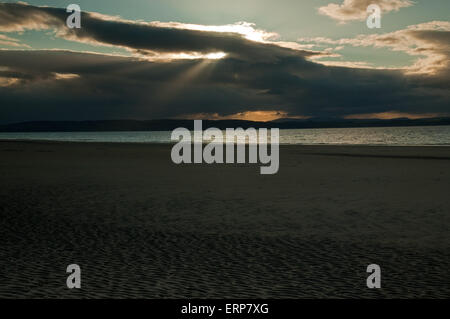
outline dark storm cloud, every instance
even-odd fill
[[[81,31],[75,34],[78,40],[98,42],[125,47],[130,50],[150,50],[158,52],[179,52],[194,51],[207,53],[224,50],[229,56],[219,60],[191,60],[153,61],[138,58],[56,50],[0,50],[0,121],[4,123],[28,120],[74,120],[131,118],[142,119],[176,117],[184,114],[203,113],[216,113],[223,115],[255,110],[276,110],[303,116],[338,117],[354,114],[393,111],[409,113],[448,113],[450,102],[448,70],[444,69],[436,75],[406,75],[400,71],[344,68],[325,66],[306,60],[307,52],[247,40],[239,34],[186,30],[126,22],[118,19],[109,20],[96,14],[85,14]],[[63,37],[74,37],[64,26],[67,13],[60,9],[2,4],[0,8],[0,30],[7,31],[54,27]],[[432,41],[440,41],[438,35]]]
[[[343,116],[348,114],[382,112],[388,110],[407,112],[448,112],[448,87],[441,88],[420,78],[404,77],[400,72],[331,68],[299,60],[294,62],[290,59],[274,64],[257,63],[253,64],[233,59],[226,59],[218,61],[178,61],[170,63],[158,63],[128,58],[60,51],[0,51],[1,66],[7,67],[11,77],[19,73],[22,84],[0,87],[1,117],[4,122],[45,119],[103,119],[126,118],[161,118],[193,113],[209,113],[230,114],[252,110],[282,110],[294,115],[328,116]],[[56,74],[77,74],[77,78],[57,79]],[[195,76],[184,81],[185,77],[197,69],[201,70],[200,76]]]
[[[227,32],[198,31],[185,28],[181,29],[182,25],[167,27],[160,23],[140,23],[98,14],[82,12],[82,29],[69,29],[66,25],[66,20],[69,14],[63,9],[44,7],[36,7],[20,3],[18,4],[0,4],[0,31],[15,31],[48,29],[55,28],[58,36],[73,40],[90,43],[117,46],[142,54],[150,54],[156,52],[176,53],[183,52],[195,52],[204,53],[225,52],[232,57],[244,59],[252,58],[266,61],[275,59],[279,56],[309,56],[317,54],[312,52],[295,50],[265,43],[260,43],[246,39],[242,34]]]

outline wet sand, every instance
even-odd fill
[[[259,175],[259,164],[219,165],[176,165],[171,162],[169,145],[28,142],[0,141],[0,298],[225,298],[413,298],[450,298],[450,148],[440,147],[284,146],[280,148],[280,172],[276,175]],[[372,291],[366,287],[366,267],[373,263],[380,264],[382,272],[382,289]],[[82,290],[66,289],[66,266],[75,263],[82,268]]]

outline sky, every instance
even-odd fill
[[[264,121],[282,118],[425,118],[450,116],[449,56],[450,52],[450,0],[245,0],[144,0],[32,1],[0,1],[0,123],[46,120],[160,119],[164,118],[239,119]],[[70,29],[65,22],[70,14],[65,9],[71,2],[81,7],[81,28]],[[381,10],[381,28],[367,27],[367,6],[377,4]]]

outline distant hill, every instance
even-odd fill
[[[193,129],[193,120],[103,120],[101,121],[40,121],[16,123],[12,124],[0,125],[0,132],[77,132],[84,131],[88,132],[97,131],[163,131],[172,130],[179,127],[184,127],[189,129]],[[400,126],[420,126],[443,125],[450,125],[450,118],[434,118],[430,119],[418,119],[414,120],[406,119],[379,120],[375,119],[365,120],[325,119],[312,119],[304,120],[282,119],[270,122],[257,122],[237,120],[216,120],[218,121],[206,120],[203,121],[203,128],[214,127],[221,129],[242,127],[293,129],[316,128],[336,128],[359,127],[377,127]]]

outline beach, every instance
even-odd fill
[[[414,298],[450,298],[450,147],[328,146],[280,145],[280,168],[276,175],[260,175],[259,164],[175,164],[170,160],[171,145],[161,144],[41,142],[35,141],[0,141],[0,298]],[[77,263],[81,268],[82,288],[70,290],[66,286],[66,266]],[[371,263],[381,266],[382,289],[367,289],[366,269]]]

